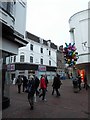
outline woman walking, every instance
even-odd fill
[[[42,95],[42,100],[46,101],[45,97],[46,93],[46,83],[44,75],[43,74],[40,80],[40,88],[42,91],[42,93],[38,96],[41,97]]]

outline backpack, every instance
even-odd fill
[[[32,84],[30,85],[28,85],[25,92],[30,93],[32,88]]]

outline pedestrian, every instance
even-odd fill
[[[86,74],[85,73],[84,80],[84,88],[87,90],[88,89],[87,78]]]
[[[16,80],[16,84],[18,87],[18,93],[21,93],[21,91],[22,79],[20,75],[19,75],[17,79]]]
[[[82,80],[81,82],[81,77],[79,73],[78,72],[78,77],[77,75],[78,81],[78,85],[80,91],[81,89],[81,84]]]
[[[33,76],[31,75],[29,79],[29,81],[27,85],[28,98],[29,103],[30,105],[30,109],[33,110],[34,108],[34,100],[35,88],[35,81]]]
[[[45,79],[46,85],[46,91],[48,91],[48,82],[49,84],[48,80],[47,75],[45,75]]]
[[[26,76],[23,76],[23,82],[22,80],[23,85],[22,83],[23,87],[23,93],[26,89],[27,87],[27,84],[28,80]]]
[[[39,84],[40,82],[38,77],[36,75],[35,77],[35,87],[36,95],[39,95],[39,91],[38,90]]]
[[[36,98],[39,94],[39,89],[38,91],[39,84],[40,82],[38,77],[36,75],[35,78],[35,91],[34,98],[34,102],[36,102]]]
[[[41,93],[39,96],[39,99],[42,95],[42,100],[45,101],[46,101],[45,97],[46,93],[46,83],[44,75],[42,75],[40,81],[40,88],[42,92]]]
[[[60,75],[57,74],[54,78],[53,81],[52,88],[53,86],[52,96],[54,93],[54,89],[56,92],[57,96],[60,96],[60,93],[58,89],[60,88],[61,84],[62,84],[60,79]]]

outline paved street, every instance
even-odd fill
[[[2,113],[3,118],[88,118],[88,91],[86,91],[83,87],[82,90],[78,93],[74,93],[73,91],[72,84],[71,80],[63,80],[63,85],[61,87],[60,91],[61,95],[60,97],[56,97],[56,95],[52,96],[51,93],[52,89],[51,84],[53,83],[49,83],[48,90],[46,97],[47,101],[45,102],[41,101],[37,96],[37,102],[35,104],[34,110],[31,111],[29,105],[27,98],[27,93],[23,93],[19,94],[17,92],[17,86],[13,85],[11,85],[10,91],[11,99],[11,103],[10,107],[4,110],[3,111],[3,115]]]

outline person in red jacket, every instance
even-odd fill
[[[42,100],[47,100],[45,99],[46,91],[46,83],[44,75],[42,75],[40,81],[40,88],[42,91],[42,93],[38,96],[41,97],[42,95]]]

